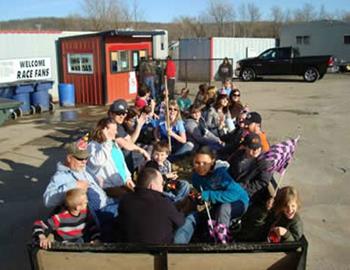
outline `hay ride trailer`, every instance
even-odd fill
[[[294,242],[274,244],[266,243],[235,243],[227,245],[207,244],[171,245],[156,245],[124,244],[126,243],[93,245],[87,244],[56,244],[49,250],[43,250],[32,246],[28,246],[29,253],[33,270],[64,270],[68,269],[83,270],[94,270],[98,269],[111,270],[137,269],[168,270],[198,269],[202,270],[225,269],[255,270],[259,269],[279,270],[287,270],[292,269],[301,270],[306,269],[306,261],[308,245],[307,241],[304,236],[300,241]]]

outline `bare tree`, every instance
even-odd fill
[[[247,12],[249,24],[249,29],[248,33],[249,36],[253,36],[254,32],[254,26],[256,22],[260,20],[261,16],[261,14],[259,8],[252,2],[251,2],[247,4]]]
[[[245,37],[247,36],[247,25],[246,21],[248,20],[247,9],[247,7],[245,3],[243,1],[239,6],[239,18],[241,22],[240,24],[242,31],[242,36]]]
[[[284,15],[282,9],[278,6],[273,6],[271,9],[272,28],[273,35],[274,37],[278,37],[282,24],[284,20]]]
[[[122,22],[128,22],[130,17],[127,6],[125,6],[121,0],[82,0],[81,4],[82,6],[83,13],[87,18],[91,20],[93,30],[104,30],[112,28],[119,28]]]
[[[331,13],[327,12],[323,4],[320,7],[319,13],[318,15],[318,19],[321,20],[329,20],[333,19],[333,15]]]
[[[216,23],[218,32],[217,33],[218,36],[224,36],[225,30],[225,23],[229,22],[233,22],[235,16],[233,7],[231,3],[230,3],[226,0],[209,0],[208,3],[208,7],[207,11],[208,15],[212,20],[212,21]]]
[[[317,15],[314,6],[308,3],[305,3],[302,8],[294,11],[294,20],[296,21],[309,22],[316,19]]]
[[[180,38],[197,37],[205,37],[206,35],[206,30],[203,22],[198,18],[198,19],[194,17],[181,16],[181,17],[175,19],[175,23],[178,24],[179,36]]]
[[[139,1],[137,0],[133,0],[131,10],[132,19],[133,21],[134,29],[138,29],[139,24],[143,19],[144,21],[144,14],[141,8],[140,9]]]

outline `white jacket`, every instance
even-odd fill
[[[126,178],[124,182],[122,178],[118,172],[112,157],[112,148],[114,143],[119,150],[120,150],[119,146],[115,142],[109,141],[100,144],[99,142],[91,141],[88,146],[88,150],[90,155],[87,165],[88,170],[91,174],[95,175],[99,182],[99,184],[103,189],[107,188],[119,186],[123,186],[127,180],[132,178],[127,166],[124,158],[118,162],[122,162],[125,168],[126,174]]]

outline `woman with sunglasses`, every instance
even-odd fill
[[[169,159],[173,161],[175,158],[180,156],[192,151],[194,147],[192,142],[187,141],[186,133],[184,123],[181,118],[181,114],[176,100],[169,100],[169,117],[171,130],[167,131],[167,125],[166,120],[163,120],[158,123],[158,127],[155,130],[155,137],[157,141],[164,141],[168,140],[168,132],[171,138],[171,148],[172,150]]]
[[[240,99],[241,94],[239,88],[238,90],[237,88],[232,90],[230,95],[229,96],[229,109],[231,116],[231,117],[235,124],[236,124],[237,121],[240,113],[243,109],[244,107],[241,102]]]
[[[88,162],[88,170],[97,177],[100,185],[110,197],[119,197],[128,190],[133,190],[134,184],[131,179],[131,175],[125,162],[123,153],[116,142],[114,141],[117,128],[115,121],[111,118],[107,117],[100,120],[97,124],[92,135],[92,141],[89,143],[88,148],[90,155]]]

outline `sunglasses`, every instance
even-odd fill
[[[123,116],[127,114],[127,112],[121,111],[119,112],[115,112],[115,114],[119,116],[123,115]]]
[[[85,161],[89,159],[87,158],[79,158],[75,156],[73,156],[76,160],[81,161]]]
[[[174,108],[169,108],[169,111],[178,111],[178,109]]]
[[[236,97],[240,97],[240,94],[233,94],[232,96]]]

